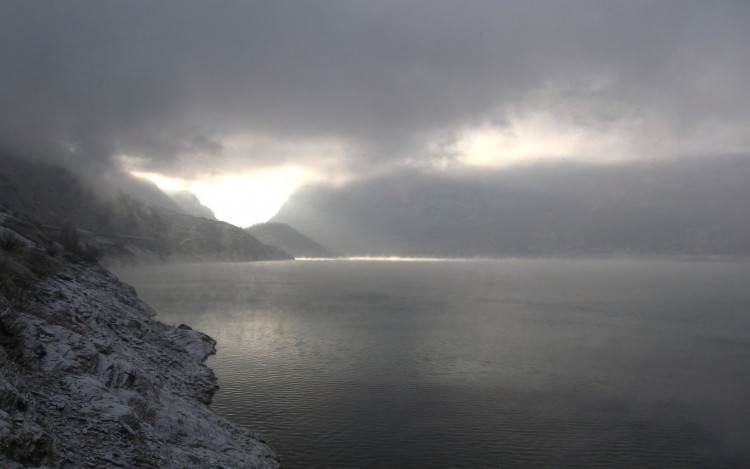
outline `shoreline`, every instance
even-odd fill
[[[71,467],[239,467],[280,468],[278,457],[258,435],[217,415],[208,405],[218,387],[212,370],[205,365],[206,358],[215,352],[215,340],[187,326],[172,327],[155,320],[156,311],[139,299],[134,288],[122,282],[105,268],[53,250],[54,243],[39,231],[8,226],[9,216],[0,217],[3,234],[9,232],[20,242],[2,255],[0,303],[0,466],[11,468],[34,466]]]

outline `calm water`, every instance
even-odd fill
[[[169,323],[186,323],[213,336],[219,343],[218,353],[208,361],[222,385],[211,406],[219,413],[260,433],[274,447],[287,467],[436,467],[561,466],[750,466],[750,264],[728,262],[556,261],[526,260],[413,262],[346,261],[342,260],[172,266],[117,271]]]

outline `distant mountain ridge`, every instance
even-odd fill
[[[64,169],[47,164],[5,157],[0,163],[0,204],[25,215],[52,229],[68,229],[72,225],[100,249],[108,262],[153,262],[165,260],[207,261],[212,260],[243,261],[258,260],[291,259],[291,255],[276,247],[264,244],[240,228],[227,223],[189,215],[145,204],[105,184],[85,180]]]
[[[175,202],[183,212],[189,215],[206,218],[212,220],[217,220],[213,211],[201,203],[197,196],[191,192],[187,191],[181,191],[170,194],[167,194],[171,200]]]
[[[460,174],[431,172],[403,171],[337,188],[319,186],[303,188],[294,194],[270,221],[288,223],[323,243],[348,255],[387,255],[464,257],[487,256],[711,255],[750,256],[750,158],[725,157],[709,159],[691,158],[656,164],[595,165],[575,163],[543,164],[499,170],[469,171]]]
[[[326,258],[339,257],[336,253],[293,228],[287,224],[281,223],[267,222],[254,225],[244,229],[249,233],[263,242],[280,248],[296,257],[319,258]]]

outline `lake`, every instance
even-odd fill
[[[173,324],[185,323],[216,338],[219,352],[208,360],[221,385],[211,406],[216,412],[261,434],[289,468],[330,467],[677,466],[750,466],[750,263],[622,260],[507,260],[463,261],[324,260],[176,265],[116,270],[117,276],[136,287],[140,296],[158,311],[158,320]]]

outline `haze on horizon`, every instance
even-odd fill
[[[564,160],[608,164],[746,155],[750,146],[750,46],[750,6],[747,2],[663,1],[569,1],[522,2],[379,1],[363,2],[220,2],[166,1],[100,2],[5,1],[0,4],[0,44],[2,100],[0,111],[0,152],[20,157],[50,160],[96,175],[137,173],[176,189],[190,189],[222,219],[244,226],[269,218],[296,188],[311,184],[366,180],[399,171],[465,172],[466,168],[499,168]]]

